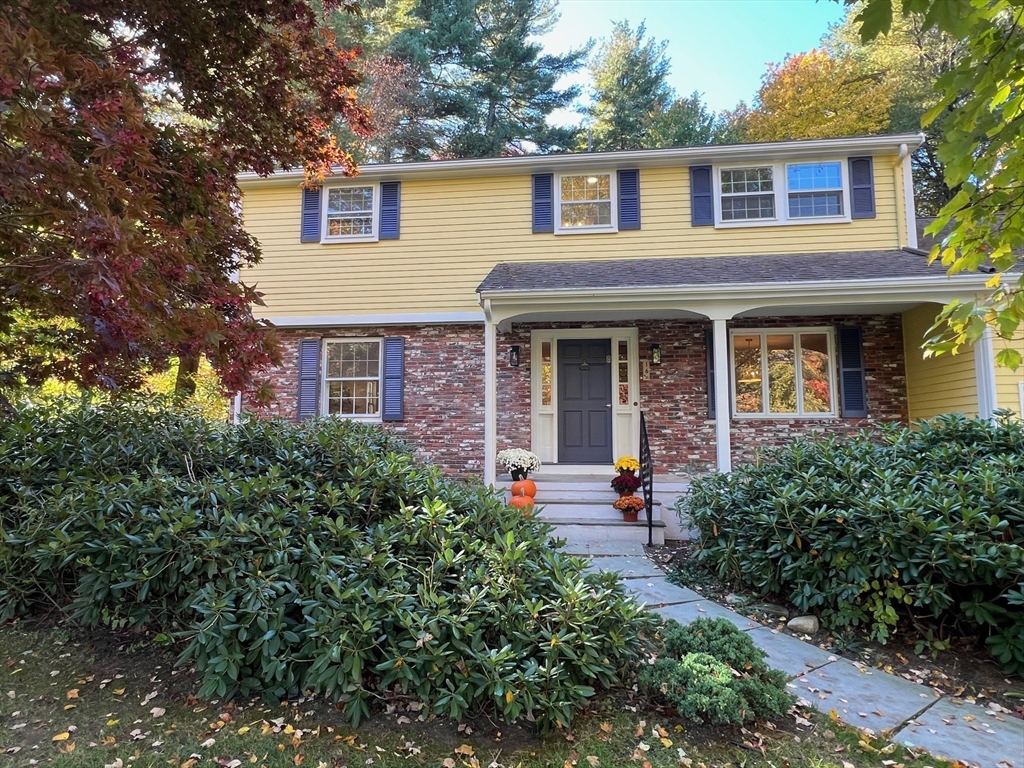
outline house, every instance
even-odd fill
[[[241,179],[245,226],[262,244],[264,262],[241,277],[265,293],[264,315],[278,326],[284,345],[284,364],[272,373],[278,396],[269,411],[291,419],[326,414],[387,424],[445,470],[496,480],[495,453],[504,447],[527,447],[564,472],[605,473],[617,455],[637,454],[642,411],[656,471],[682,476],[753,460],[759,449],[812,433],[849,433],[880,422],[901,422],[953,411],[989,416],[998,407],[1022,411],[1022,376],[993,366],[998,341],[988,336],[961,355],[924,359],[919,348],[941,304],[983,291],[987,274],[948,276],[919,249],[909,162],[920,134],[365,166],[357,178],[328,178],[321,189],[301,189],[301,171]]]

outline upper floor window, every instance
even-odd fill
[[[324,358],[322,391],[324,400],[321,413],[345,416],[359,419],[380,420],[381,340],[354,339],[350,340],[330,340],[324,340]]]
[[[615,187],[611,173],[578,174],[557,176],[556,210],[556,232],[561,233],[605,231],[617,232]]]
[[[361,185],[357,186],[324,187],[324,216],[322,240],[326,242],[337,241],[372,241],[377,239],[378,206],[378,185]]]
[[[723,167],[717,169],[716,190],[719,200],[717,225],[738,226],[758,224],[813,223],[829,221],[849,221],[848,205],[849,187],[845,163],[839,161],[807,162],[741,167]]]

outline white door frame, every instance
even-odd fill
[[[634,327],[617,327],[613,328],[568,328],[531,330],[531,450],[546,464],[558,464],[558,433],[557,414],[558,380],[557,341],[565,339],[584,339],[607,338],[611,340],[612,412],[612,436],[613,458],[623,455],[635,455],[639,445],[639,415],[640,411],[638,329]],[[542,345],[545,341],[550,343],[550,402],[543,403],[543,372]],[[620,342],[626,342],[628,378],[625,382],[619,380],[618,354]],[[626,404],[620,403],[620,384],[628,385],[628,395]]]

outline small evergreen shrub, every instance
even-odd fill
[[[374,701],[398,694],[418,698],[434,713],[458,719],[471,712],[565,726],[599,687],[619,686],[641,657],[649,618],[625,594],[615,575],[586,573],[584,560],[565,555],[549,539],[550,527],[507,506],[497,495],[478,485],[457,481],[415,460],[408,446],[381,428],[333,418],[299,424],[254,420],[236,426],[210,422],[192,415],[124,403],[27,411],[0,429],[0,616],[5,619],[56,603],[82,624],[147,628],[184,644],[181,659],[195,665],[203,680],[202,696],[261,693],[274,700],[313,690],[336,699],[352,723],[367,715]]]
[[[815,611],[832,627],[865,626],[872,637],[884,643],[903,616],[928,621],[955,634],[987,637],[987,647],[1009,672],[1024,673],[1024,426],[1004,414],[996,422],[945,415],[911,429],[892,426],[845,439],[835,437],[798,440],[783,448],[766,452],[761,462],[697,480],[680,506],[700,531],[701,561],[716,569],[721,577],[739,581],[765,594],[780,594],[803,611]]]
[[[727,620],[701,618],[686,626],[669,619],[663,630],[665,654],[640,673],[640,685],[647,693],[672,705],[682,717],[712,724],[741,723],[782,715],[793,705],[793,699],[786,691],[786,679],[784,673],[769,668],[764,661],[764,653],[757,649],[750,637]]]

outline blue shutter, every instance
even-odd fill
[[[839,359],[841,416],[845,418],[866,417],[867,413],[865,368],[863,357],[863,336],[861,327],[839,326],[837,330]]]
[[[383,342],[383,359],[384,367],[382,408],[381,406],[382,421],[402,421],[404,417],[404,337],[386,337]]]
[[[399,239],[400,231],[400,182],[385,182],[380,184],[380,227],[379,240]]]
[[[851,218],[874,218],[876,214],[873,184],[873,163],[871,157],[852,157],[848,159],[851,190]]]
[[[691,218],[691,226],[714,226],[714,207],[712,173],[712,166],[692,166],[689,168],[690,178]]]
[[[534,174],[533,181],[532,204],[533,208],[533,233],[554,233],[553,174]]]
[[[618,230],[637,230],[641,229],[640,211],[639,170],[618,170]]]
[[[297,420],[303,420],[316,416],[319,408],[320,352],[321,343],[320,339],[313,338],[300,340],[298,365],[299,371],[299,381],[297,411]]]
[[[713,329],[707,329],[705,333],[706,343],[707,373],[708,418],[715,419],[717,416],[715,380],[713,334]]]
[[[321,241],[321,209],[322,191],[320,187],[315,188],[307,188],[302,190],[301,225],[300,242],[305,243]]]

